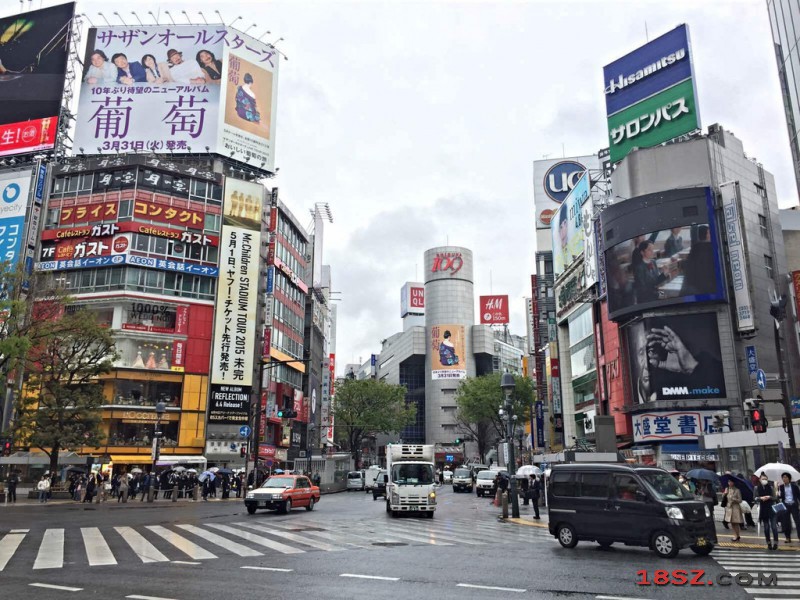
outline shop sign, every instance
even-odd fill
[[[655,412],[636,414],[632,416],[632,424],[634,432],[634,442],[664,440],[696,440],[704,434],[714,433],[717,429],[713,426],[715,410],[700,410],[698,411]]]

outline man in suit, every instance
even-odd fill
[[[792,520],[794,520],[795,527],[800,538],[800,487],[792,481],[791,473],[785,472],[782,475],[783,484],[779,488],[779,493],[780,501],[785,505],[786,510],[783,516],[783,529],[786,544],[791,542]]]
[[[138,82],[142,83],[147,82],[146,72],[143,66],[138,62],[129,62],[126,55],[122,53],[117,53],[112,56],[112,61],[117,68],[118,72],[117,82],[122,84],[129,85]]]

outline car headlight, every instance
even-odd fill
[[[272,497],[273,500],[279,500],[283,498],[282,494],[273,494]]]
[[[707,504],[704,507],[705,511],[705,515],[707,518],[712,516],[711,513],[711,512]]]
[[[394,504],[399,504],[399,494],[393,492],[391,495],[391,503]]]
[[[246,499],[254,499],[255,497],[254,493],[250,492],[246,494]]]
[[[432,491],[432,492],[429,493],[429,504],[435,504],[436,502],[436,493]]]
[[[683,514],[680,508],[676,507],[665,507],[666,513],[668,517],[673,519],[680,520],[684,518]]]

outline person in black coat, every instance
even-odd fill
[[[533,506],[535,514],[533,518],[536,519],[540,519],[539,506],[539,501],[541,493],[541,484],[539,480],[535,475],[531,475],[530,478],[529,489],[529,493]]]
[[[778,535],[776,515],[773,508],[775,497],[775,490],[773,486],[769,481],[766,475],[760,476],[760,483],[755,487],[754,494],[755,498],[759,503],[759,521],[763,524],[765,537],[768,549],[776,550],[778,547]],[[774,544],[770,536],[771,532],[774,539]]]
[[[782,475],[783,484],[779,486],[779,493],[780,501],[785,505],[786,510],[782,516],[783,520],[783,529],[786,543],[791,543],[792,520],[794,520],[795,527],[800,538],[800,487],[792,481],[791,473],[785,472]]]

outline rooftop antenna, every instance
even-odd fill
[[[143,24],[141,20],[138,16],[136,12],[132,11],[131,12],[131,13],[136,19],[141,26],[143,26]]]

